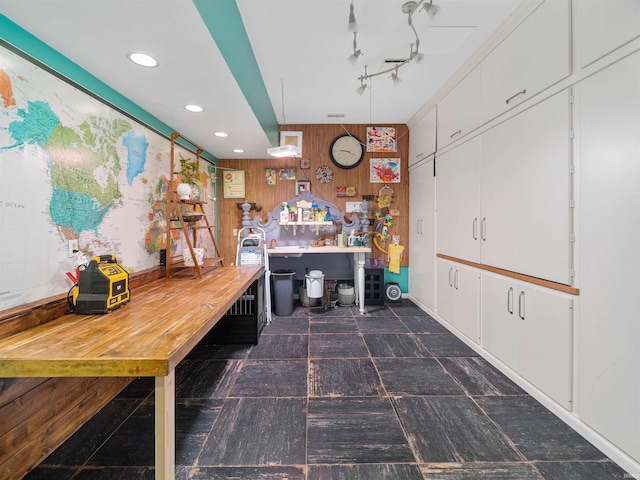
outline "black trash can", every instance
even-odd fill
[[[296,271],[292,270],[276,270],[271,273],[274,295],[274,311],[277,316],[290,316],[293,312],[293,282]]]

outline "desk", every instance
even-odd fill
[[[138,296],[133,290],[131,301],[119,309],[103,315],[67,315],[47,323],[0,340],[0,377],[126,377],[155,376],[155,480],[173,480],[175,476],[175,367],[222,317],[242,294],[265,270],[260,266],[246,267],[219,267],[199,279],[168,279],[158,281]]]
[[[371,248],[362,246],[345,247],[329,246],[316,247],[282,246],[284,247],[266,248],[267,253],[270,257],[275,256],[284,256],[299,257],[305,255],[338,254],[353,254],[354,260],[354,280],[356,295],[356,301],[359,306],[359,312],[364,315],[366,313],[364,301],[364,284],[365,254],[371,252]]]

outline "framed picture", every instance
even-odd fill
[[[295,180],[296,176],[296,169],[294,168],[291,168],[287,169],[280,169],[278,175],[280,180]]]
[[[292,145],[298,147],[301,153],[293,156],[296,157],[302,157],[302,131],[280,131],[280,146],[288,145]]]
[[[299,195],[304,192],[310,192],[311,185],[310,181],[296,181],[296,195]]]
[[[367,152],[396,152],[397,148],[396,129],[392,127],[367,127]]]
[[[266,168],[265,171],[265,181],[266,185],[275,185],[277,177],[276,170],[275,168]]]
[[[228,170],[223,172],[223,198],[245,198],[246,195],[245,190],[245,170]]]
[[[400,183],[400,175],[401,171],[400,166],[400,158],[372,158],[370,161],[370,183]]]

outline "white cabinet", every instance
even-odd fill
[[[481,137],[477,137],[459,145],[444,154],[436,157],[437,193],[437,252],[443,254],[476,262],[480,262],[480,183]]]
[[[580,400],[578,413],[581,419],[636,460],[640,460],[640,336],[640,201],[640,52],[635,54],[588,78],[577,85],[577,101],[579,105],[579,164],[581,176],[579,232],[580,300],[580,318],[577,359],[579,364],[578,391]]]
[[[490,130],[436,157],[437,187],[437,252],[443,254],[565,284],[571,285],[571,220],[572,182],[570,153],[571,145],[569,92],[563,91],[502,123]]]
[[[440,149],[461,138],[480,126],[481,120],[481,104],[480,100],[481,90],[481,66],[479,65],[454,87],[438,104],[438,115],[437,148]]]
[[[430,160],[425,162],[410,170],[409,174],[410,178],[410,235],[409,244],[410,248],[409,291],[412,297],[421,304],[433,310],[435,309],[435,193],[434,160],[432,155]]]
[[[411,128],[410,135],[409,158],[408,167],[426,159],[436,151],[436,107],[434,107]]]
[[[437,265],[438,315],[445,320],[470,339],[476,343],[480,343],[480,319],[479,312],[480,290],[480,274],[478,270],[456,263],[438,260]]]
[[[570,0],[547,0],[534,11],[504,40],[482,61],[482,91],[481,98],[483,123],[496,117],[507,110],[567,77],[571,73],[570,52]]]
[[[581,0],[574,3],[575,14],[578,32],[577,37],[577,50],[579,57],[579,66],[584,67],[603,57],[628,42],[640,36],[640,2],[636,0],[609,0],[605,3],[601,0]]]
[[[481,188],[481,263],[565,284],[571,284],[571,242],[571,218],[570,103],[568,91],[563,91],[502,123],[484,134],[482,139]]]
[[[573,300],[568,296],[554,291],[490,273],[482,272],[482,346],[506,365],[567,409],[571,408]]]

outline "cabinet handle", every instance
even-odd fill
[[[472,235],[474,240],[477,240],[477,216],[473,221],[473,226]]]
[[[513,291],[514,293],[513,287],[510,287],[508,291],[507,300],[507,309],[510,314],[513,314]]]
[[[423,219],[420,219],[419,222],[420,222],[419,225],[419,234],[423,235]]]
[[[486,241],[486,217],[483,217],[481,223],[481,237],[483,241]]]
[[[450,268],[449,273],[449,286],[452,287],[453,285],[452,278],[452,274],[453,268]]]
[[[525,294],[522,290],[519,296],[519,317],[523,320],[525,320]]]
[[[422,152],[418,154],[414,157],[417,159],[423,156],[424,156],[424,152]]]
[[[458,287],[458,270],[455,270],[454,273],[454,287],[457,291]]]
[[[450,135],[450,138],[452,138],[457,135],[462,133],[461,130],[459,130],[455,132]]]
[[[511,100],[512,100],[521,95],[526,94],[526,89],[521,90],[523,91],[518,92],[506,100],[506,104],[509,104]]]

